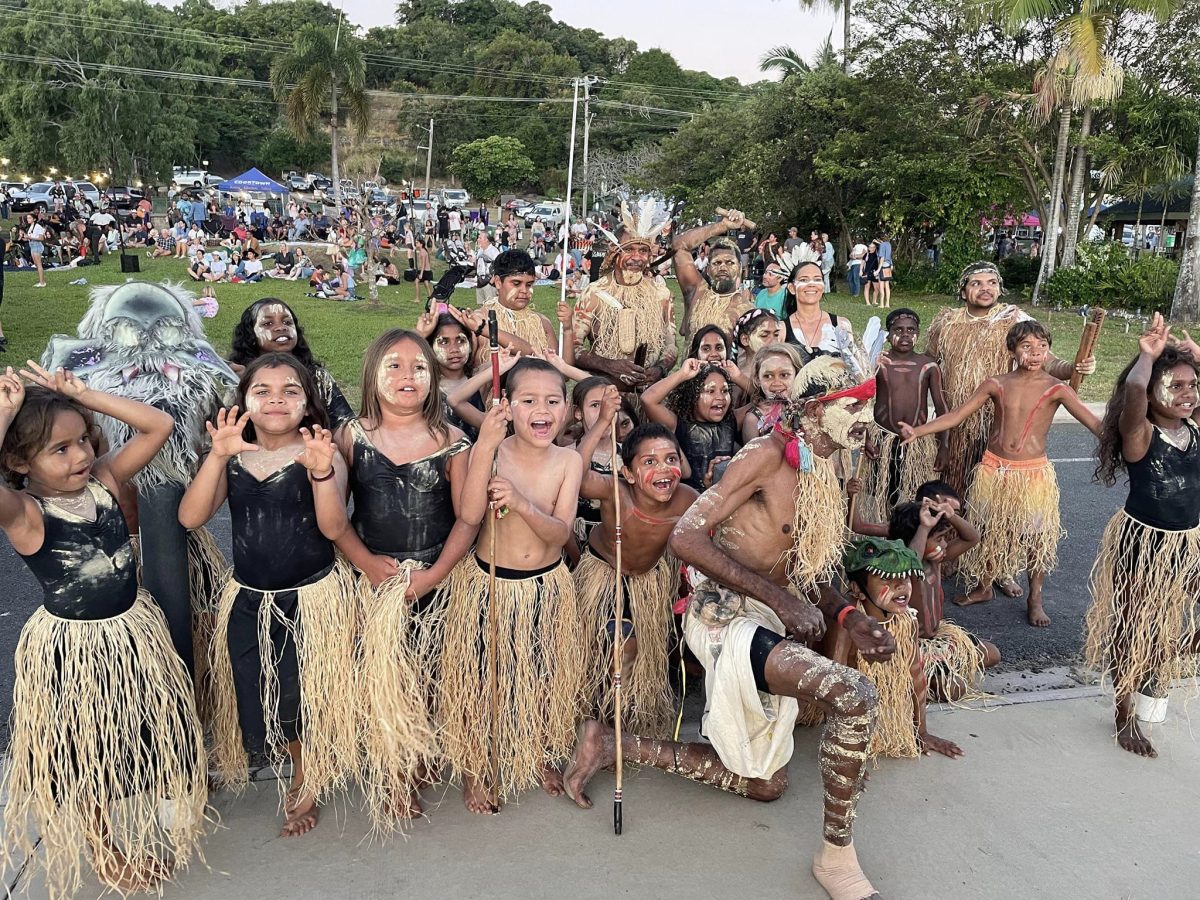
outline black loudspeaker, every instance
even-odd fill
[[[128,255],[122,254],[120,258],[121,268],[122,273],[136,273],[140,272],[140,259],[135,255]]]

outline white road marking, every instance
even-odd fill
[[[1096,458],[1092,457],[1077,457],[1073,458],[1052,458],[1048,461],[1052,463],[1071,463],[1094,462]]]

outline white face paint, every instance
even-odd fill
[[[858,401],[850,397],[846,397],[824,404],[823,417],[819,423],[806,416],[803,421],[805,432],[810,435],[822,432],[839,448],[854,449],[862,446],[870,423],[873,419],[873,400],[863,404],[856,410],[851,410]]]
[[[295,325],[291,315],[283,304],[268,304],[261,307],[257,313],[254,332],[261,348],[288,351],[294,348],[297,336]]]
[[[381,361],[377,374],[377,380],[380,397],[387,403],[394,404],[396,399],[395,391],[390,382],[391,377],[399,361],[399,354],[393,351],[386,354]]]
[[[1156,397],[1160,403],[1166,406],[1171,406],[1175,400],[1170,389],[1173,380],[1173,376],[1171,370],[1166,370],[1161,375],[1155,389]]]

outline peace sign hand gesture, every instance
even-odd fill
[[[60,367],[52,374],[33,361],[27,359],[26,366],[20,370],[20,375],[31,382],[56,392],[71,399],[79,400],[89,388],[71,372]]]

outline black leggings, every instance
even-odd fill
[[[765,672],[766,661],[772,650],[780,643],[784,641],[784,637],[768,629],[759,626],[755,632],[749,650],[751,667],[756,686],[759,691],[765,693],[771,693],[768,687]]]

